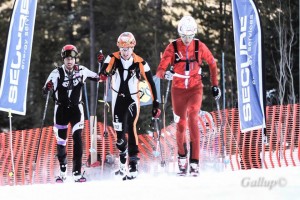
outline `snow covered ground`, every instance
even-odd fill
[[[1,200],[41,200],[45,199],[60,200],[81,200],[85,199],[96,200],[153,200],[207,200],[246,199],[257,200],[259,199],[286,200],[300,199],[300,167],[284,167],[275,169],[258,169],[234,171],[227,171],[219,172],[208,170],[201,172],[199,177],[179,177],[174,173],[159,173],[155,175],[141,172],[138,178],[134,180],[122,181],[120,177],[108,176],[96,176],[99,178],[90,178],[88,182],[84,183],[74,183],[69,176],[68,181],[62,184],[39,184],[20,186],[4,186],[0,187],[0,196]]]

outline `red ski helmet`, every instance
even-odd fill
[[[78,51],[76,47],[74,45],[68,44],[69,45],[65,45],[62,49],[61,52],[61,56],[63,59],[67,57],[69,57],[76,58],[78,55]]]

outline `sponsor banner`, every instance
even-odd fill
[[[265,127],[265,123],[263,98],[263,81],[262,76],[263,72],[262,59],[262,44],[260,20],[255,4],[252,0],[232,0],[232,10],[234,34],[237,79],[238,95],[238,103],[241,131],[244,132],[259,129]]]
[[[37,4],[37,0],[15,0],[13,11],[10,24],[5,57],[1,84],[0,91],[0,110],[22,115],[26,115],[26,108],[27,90],[29,73],[31,53],[36,11]]]

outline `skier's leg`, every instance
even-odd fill
[[[84,129],[84,117],[83,108],[82,104],[78,104],[78,106],[71,107],[72,111],[71,122],[72,128],[73,148],[73,167],[72,171],[74,180],[76,182],[83,182],[87,180],[83,177],[82,171],[81,173],[82,161],[83,148],[82,141],[82,136],[81,138],[83,127]]]
[[[67,139],[67,135],[68,123],[65,119],[61,117],[61,113],[63,113],[63,107],[56,105],[55,104],[54,115],[54,122],[53,131],[55,134],[57,145],[57,157],[59,162],[60,168],[60,174],[58,177],[59,180],[63,181],[66,179],[67,171],[67,154],[66,149]]]
[[[196,87],[198,88],[193,88],[190,92],[190,98],[188,102],[188,122],[190,133],[190,173],[192,173],[195,175],[199,173],[199,166],[200,146],[200,139],[199,120],[199,112],[201,107],[202,99],[202,87],[200,88]]]
[[[172,93],[171,91],[172,98],[174,121],[176,124],[176,139],[178,150],[178,166],[181,173],[186,173],[188,164],[187,160],[187,156],[188,152],[187,153],[186,134],[186,124],[187,124],[186,120],[187,102],[187,98],[185,98],[186,93],[185,89],[172,88]]]
[[[139,110],[137,107],[135,102],[134,102],[130,104],[128,108],[127,122],[128,134],[128,144],[129,164],[129,169],[130,177],[132,178],[136,178],[138,174],[138,159],[139,161],[138,155],[139,151],[138,146],[138,134],[136,129],[136,125],[138,118],[139,114]]]
[[[127,168],[126,168],[128,148],[127,143],[127,139],[125,133],[125,122],[124,124],[125,119],[126,105],[123,104],[125,104],[124,99],[121,95],[116,98],[116,101],[112,104],[113,108],[113,114],[114,112],[113,118],[113,122],[114,130],[116,131],[117,135],[117,139],[116,146],[119,151],[119,168],[115,173],[116,175],[120,174],[122,176],[126,175]]]

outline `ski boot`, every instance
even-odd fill
[[[66,180],[67,172],[67,165],[61,165],[60,168],[60,175],[56,177],[56,183],[62,183]]]
[[[134,157],[130,157],[129,162],[129,171],[128,175],[127,175],[122,179],[125,180],[131,180],[136,178],[138,174],[138,162],[139,158],[136,156],[132,156]]]
[[[186,176],[187,172],[188,162],[187,157],[184,157],[178,156],[178,166],[179,170],[178,175],[181,176]]]
[[[190,166],[190,172],[191,176],[197,177],[199,174],[199,167],[198,163],[191,163]]]
[[[86,178],[84,177],[84,173],[85,173],[84,171],[82,175],[80,172],[76,171],[74,172],[73,173],[73,178],[75,182],[86,182]]]
[[[119,169],[115,171],[115,175],[118,175],[125,176],[127,172],[126,164],[127,160],[127,150],[123,152],[120,152],[119,155]]]

